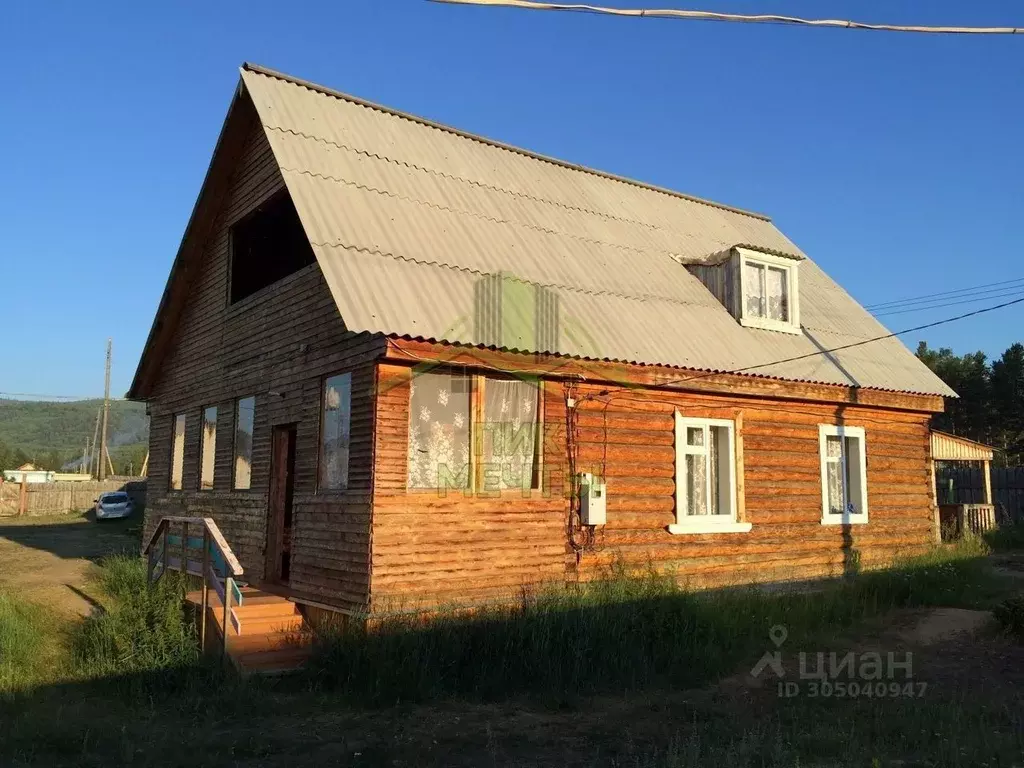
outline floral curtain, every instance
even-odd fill
[[[411,383],[408,475],[407,482],[408,488],[439,488],[467,487],[469,483],[470,419],[470,381],[467,376],[442,373],[427,373],[414,376]]]
[[[538,413],[538,387],[534,382],[518,380],[505,380],[488,378],[485,383],[483,423],[481,427],[485,490],[512,489],[529,489],[538,487],[537,447],[539,442]],[[492,487],[497,479],[498,488]]]

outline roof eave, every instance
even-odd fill
[[[170,306],[171,290],[182,268],[183,256],[194,232],[200,212],[204,209],[212,177],[224,143],[228,127],[245,90],[244,82],[240,77],[224,119],[198,195],[190,215],[180,242],[152,324],[130,387],[126,395],[127,400],[144,401],[149,397],[148,387],[150,383],[147,377],[154,362],[150,357],[150,351],[160,332],[164,316]]]

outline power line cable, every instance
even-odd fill
[[[785,364],[858,347],[906,334],[936,327],[1022,303],[1024,303],[1024,296],[1010,301],[921,325],[831,348],[754,365],[723,371],[712,371],[688,377],[659,382],[657,386],[662,387],[679,384],[715,376],[738,374],[773,366]],[[598,396],[610,394],[611,389],[604,389]],[[617,385],[617,389],[630,388],[626,385]]]
[[[894,300],[864,305],[869,311],[886,308],[897,305],[901,306],[929,301],[943,297],[957,297],[967,295],[981,295],[1013,287],[1024,282],[1024,277],[1000,281],[975,286]]]
[[[916,33],[947,34],[1024,34],[1024,28],[1012,27],[905,25],[860,22],[849,20],[827,19],[810,19],[774,14],[759,14],[755,15],[679,9],[627,9],[586,4],[539,2],[532,0],[431,0],[440,3],[492,7],[507,7],[531,10],[581,12],[595,14],[644,18],[669,18],[679,20],[687,20],[775,24],[786,25]]]
[[[1015,297],[1024,295],[1024,286],[1020,286],[1015,289],[988,296],[961,299],[956,301],[942,301],[926,305],[901,309],[894,309],[883,311],[871,312],[875,317],[879,317],[925,311],[945,308],[951,306],[973,303],[1007,297]]]

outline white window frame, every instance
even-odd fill
[[[669,534],[732,533],[749,532],[752,528],[752,524],[738,521],[735,422],[731,420],[688,418],[675,411],[675,489],[676,523],[668,526]],[[727,473],[729,489],[726,500],[728,513],[691,516],[685,514],[684,506],[686,502],[686,468],[685,455],[704,453],[709,463],[713,459],[706,454],[710,446],[708,430],[712,427],[725,427],[727,444],[725,450],[728,460],[725,467],[719,467],[719,473]],[[691,446],[687,444],[686,431],[690,428],[703,428],[705,432],[704,446]],[[711,472],[707,472],[709,486],[707,490],[709,499],[711,498],[710,485]]]
[[[865,431],[862,427],[821,424],[819,428],[819,443],[822,501],[822,525],[868,524],[868,504],[866,458],[866,444]],[[827,464],[837,460],[827,457],[827,439],[830,435],[841,438],[842,452],[838,460],[842,466],[840,475],[843,479],[844,507],[847,511],[840,515],[829,513]],[[848,512],[850,491],[846,482],[846,464],[849,460],[847,456],[845,438],[855,438],[860,444],[855,466],[859,474],[859,499],[854,499],[855,503],[859,502],[859,512]]]
[[[743,326],[796,334],[801,334],[799,307],[798,272],[799,262],[786,258],[741,248],[737,248],[734,268],[737,286],[738,320]],[[787,306],[790,318],[785,322],[764,317],[748,316],[746,310],[745,266],[748,261],[764,268],[766,276],[768,268],[782,269],[786,275]],[[766,284],[764,294],[767,302]]]

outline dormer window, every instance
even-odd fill
[[[717,262],[687,266],[688,270],[701,281],[743,326],[796,334],[800,334],[798,275],[799,260],[770,254],[736,246],[720,256]]]
[[[740,262],[735,271],[739,275],[741,301],[739,319],[742,325],[794,333],[800,333],[797,306],[797,263],[792,260],[737,248],[736,260]]]

